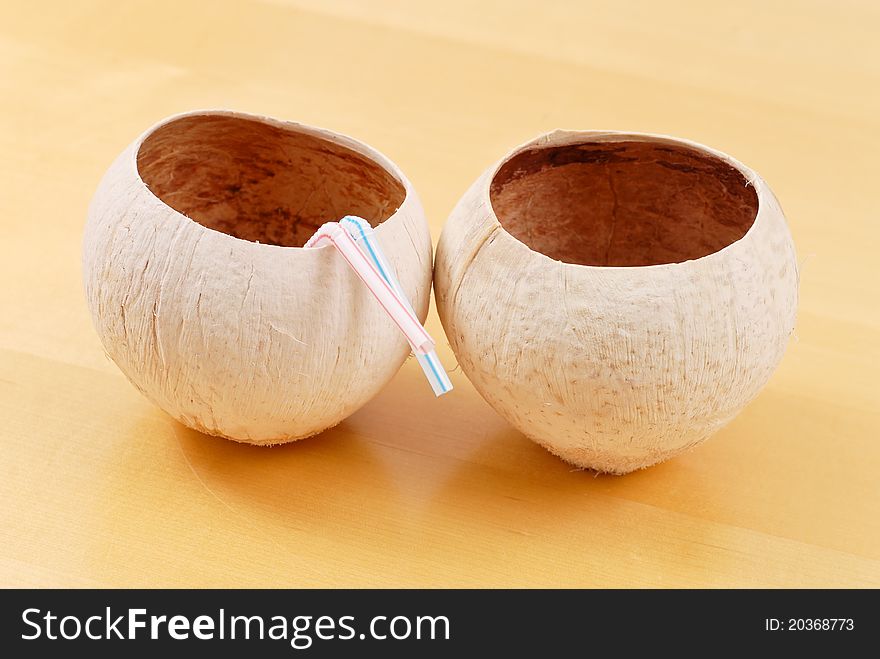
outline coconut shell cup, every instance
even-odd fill
[[[764,181],[753,171],[727,155],[687,140],[635,133],[555,131],[519,147],[484,173],[470,188],[450,215],[437,248],[434,283],[438,309],[446,334],[464,372],[489,404],[521,432],[575,466],[620,474],[653,465],[694,447],[730,421],[761,389],[779,364],[795,322],[798,278],[795,251],[780,205]]]
[[[333,248],[305,249],[301,247],[321,224],[353,213],[369,221],[420,320],[426,317],[430,293],[432,248],[428,226],[415,191],[396,165],[375,150],[344,135],[295,123],[227,111],[200,111],[167,118],[135,140],[109,168],[91,202],[83,245],[83,277],[89,308],[105,350],[131,382],[147,397],[180,422],[201,432],[255,444],[276,444],[310,436],[336,424],[363,405],[391,379],[410,351],[401,333]]]

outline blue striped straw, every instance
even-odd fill
[[[365,219],[348,215],[338,222],[349,234],[361,250],[372,262],[380,274],[393,289],[414,315],[415,313],[400,285],[393,270],[388,263],[381,248],[375,239],[371,225]],[[452,390],[453,386],[437,355],[436,350],[432,350],[426,354],[421,354],[413,351],[417,360],[424,372],[436,396],[440,396]]]

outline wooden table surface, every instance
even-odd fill
[[[880,305],[878,301],[880,102],[880,5],[858,0],[746,1],[727,3],[452,1],[434,3],[297,0],[270,2],[5,2],[0,10],[0,447],[0,585],[12,586],[880,586]],[[575,471],[510,428],[477,394],[458,370],[453,394],[436,401],[412,359],[380,395],[336,428],[309,440],[275,449],[251,448],[185,429],[139,395],[104,354],[86,312],[80,277],[80,242],[88,200],[112,159],[145,128],[168,114],[200,107],[227,107],[320,125],[356,136],[388,154],[406,171],[423,198],[435,241],[454,202],[481,171],[515,145],[554,127],[632,129],[687,137],[729,152],[762,173],[786,209],[802,265],[797,332],[777,373],[757,400],[716,437],[681,458],[622,478]],[[441,357],[451,368],[455,360],[443,341]],[[428,329],[443,336],[433,308]]]

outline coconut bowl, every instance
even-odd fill
[[[337,133],[290,122],[226,111],[199,111],[171,117],[146,131],[118,157],[102,180],[90,206],[83,244],[83,278],[88,305],[106,353],[143,394],[180,422],[201,432],[255,444],[276,444],[310,436],[336,424],[363,405],[390,380],[410,351],[404,338],[334,248],[305,249],[301,247],[321,224],[353,213],[369,221],[421,321],[427,313],[431,281],[431,240],[421,205],[409,181],[391,161],[367,145]]]
[[[573,465],[618,474],[653,465],[690,449],[726,424],[756,396],[779,364],[795,322],[798,277],[795,251],[780,205],[765,182],[753,171],[726,154],[687,140],[637,133],[556,131],[521,145],[484,173],[460,200],[445,225],[436,256],[434,285],[441,321],[463,371],[487,402],[517,429]]]

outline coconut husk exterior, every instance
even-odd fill
[[[142,393],[181,423],[203,432],[255,444],[276,444],[310,436],[340,422],[374,396],[392,378],[410,351],[407,342],[334,248],[304,249],[300,247],[320,224],[353,213],[369,220],[419,318],[424,321],[429,303],[432,249],[428,227],[417,194],[399,169],[381,154],[356,140],[322,129],[235,112],[199,111],[165,119],[138,138],[118,157],[104,177],[90,205],[83,243],[83,278],[89,309],[107,354]]]
[[[654,135],[606,132],[555,131],[521,146],[484,173],[461,198],[444,227],[435,262],[435,293],[441,321],[462,369],[489,404],[520,431],[573,465],[619,474],[656,464],[698,444],[731,420],[760,391],[780,361],[795,323],[798,277],[794,246],[779,204],[761,177],[731,157],[693,142]]]

